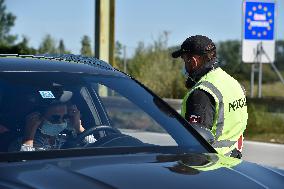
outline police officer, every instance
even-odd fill
[[[186,87],[190,89],[183,99],[181,113],[184,118],[193,125],[201,127],[211,132],[214,137],[214,141],[212,145],[218,153],[234,157],[241,158],[242,154],[241,153],[243,145],[243,133],[246,127],[248,118],[247,111],[245,92],[240,84],[232,77],[220,68],[216,60],[216,47],[212,40],[205,36],[199,35],[188,37],[184,42],[183,42],[180,49],[172,53],[172,57],[175,58],[181,57],[184,62],[184,72],[187,77],[186,83]]]

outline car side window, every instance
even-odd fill
[[[100,84],[95,84],[97,85],[92,85],[97,92],[105,109],[110,122],[111,126],[116,128],[120,130],[124,134],[132,136],[146,143],[162,145],[177,145],[175,141],[171,137],[161,126],[139,107],[125,97],[121,95],[117,92],[105,86]],[[153,136],[165,137],[165,140],[156,141],[157,137]],[[146,138],[144,134],[148,134]],[[168,141],[166,142],[162,141]]]
[[[92,117],[95,123],[95,125],[100,125],[101,123],[100,116],[99,118],[98,112],[95,106],[94,105],[93,99],[92,98],[89,92],[86,87],[82,87],[80,91],[80,94],[86,105],[86,110],[83,112],[87,112],[91,114],[91,119]]]

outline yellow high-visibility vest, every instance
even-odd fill
[[[245,93],[243,89],[239,83],[232,77],[220,68],[218,68],[209,72],[200,79],[196,84],[186,95],[183,100],[182,104],[181,115],[185,118],[186,108],[186,102],[191,93],[196,89],[200,89],[205,91],[209,93],[214,98],[215,102],[215,112],[213,124],[211,131],[215,139],[215,140],[212,146],[215,148],[218,153],[225,155],[230,155],[231,151],[237,147],[237,142],[240,137],[243,133],[246,128],[248,115],[247,113],[246,98]]]

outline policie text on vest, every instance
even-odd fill
[[[239,108],[241,108],[245,106],[247,106],[246,99],[247,98],[242,98],[237,100],[236,100],[231,103],[229,103],[229,113],[231,110],[235,111]]]

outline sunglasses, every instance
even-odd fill
[[[68,119],[71,117],[67,114],[63,115],[51,115],[49,121],[52,123],[58,123],[59,122],[68,120]]]

